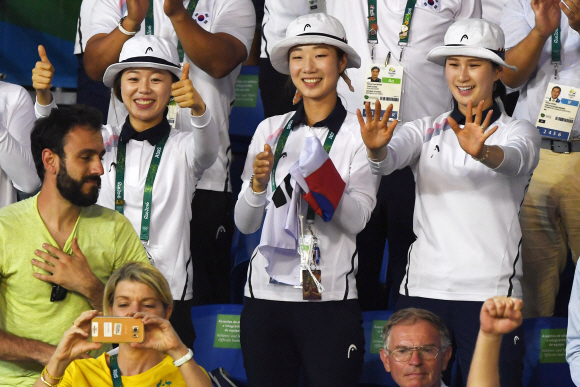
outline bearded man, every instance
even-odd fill
[[[103,284],[115,270],[130,261],[148,262],[146,253],[130,222],[118,212],[95,205],[98,196],[103,169],[101,158],[105,152],[101,131],[101,115],[96,109],[82,106],[54,109],[50,115],[37,121],[31,134],[32,155],[42,187],[38,195],[0,209],[0,386],[29,386],[33,384],[52,355],[61,337],[80,313],[89,309],[102,310]]]

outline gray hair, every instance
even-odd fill
[[[450,333],[444,322],[440,317],[429,311],[423,309],[413,308],[405,308],[394,313],[389,319],[383,328],[382,337],[384,345],[384,349],[388,350],[391,330],[396,326],[401,325],[411,325],[416,323],[417,321],[422,320],[429,323],[439,332],[441,340],[441,348],[445,348],[451,346]]]

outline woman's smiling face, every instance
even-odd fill
[[[477,106],[480,101],[484,101],[484,109],[491,107],[493,103],[492,99],[494,82],[500,78],[503,68],[500,66],[495,66],[488,60],[474,57],[462,56],[451,56],[446,59],[445,72],[448,87],[457,103],[460,110],[464,115],[467,109],[467,104],[471,99],[473,106]]]
[[[138,131],[144,130],[156,125],[163,119],[163,115],[171,94],[171,88],[173,81],[172,75],[169,71],[150,68],[131,68],[124,71],[121,77],[121,93],[123,101],[129,113],[130,121],[134,128]]]
[[[347,54],[344,54],[339,60],[337,50],[337,48],[323,44],[317,45],[307,45],[297,46],[291,49],[289,55],[289,67],[292,80],[297,89],[302,95],[303,99],[311,99],[317,101],[322,101],[329,97],[335,95],[337,83],[341,73],[346,68]]]

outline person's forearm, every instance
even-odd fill
[[[541,34],[535,27],[521,42],[512,48],[506,51],[505,56],[505,61],[509,64],[514,66],[519,70],[516,72],[505,67],[501,78],[504,84],[512,88],[516,88],[524,84],[530,77],[538,65],[541,53],[546,41],[550,35],[546,36]]]
[[[247,55],[245,46],[235,38],[225,33],[211,33],[206,31],[195,22],[184,7],[173,15],[169,16],[181,44],[185,53],[192,63],[214,78],[222,78],[228,75],[236,66],[244,61]]]
[[[37,103],[43,106],[47,106],[50,105],[53,99],[53,96],[50,90],[36,90],[36,99]]]
[[[499,374],[499,358],[502,335],[486,334],[480,330],[477,340],[472,360],[468,378],[467,387],[500,387]]]
[[[234,217],[236,227],[244,234],[250,234],[258,230],[262,224],[266,203],[266,195],[256,195],[252,193],[252,189],[248,186],[242,188],[243,194],[238,199],[235,206]]]
[[[46,366],[57,347],[37,340],[22,338],[0,330],[0,360],[7,361],[36,362]]]
[[[194,169],[197,176],[201,177],[205,169],[211,167],[215,162],[217,158],[220,146],[219,135],[219,130],[217,124],[210,111],[207,108],[203,116],[197,117],[190,117],[193,128],[193,145],[189,148],[190,153],[189,157],[192,157],[194,164]]]
[[[490,146],[484,145],[482,150],[483,154],[479,156],[482,157],[488,152],[489,152],[487,156],[481,163],[490,168],[495,169],[501,165],[504,159],[504,152],[502,148],[498,146]]]
[[[85,290],[80,293],[85,296],[94,310],[103,311],[103,300],[104,288],[105,286],[96,276],[87,286]]]
[[[108,34],[98,34],[94,36],[87,42],[83,58],[86,74],[95,81],[101,81],[108,66],[118,62],[121,50],[125,42],[131,38],[131,36],[126,35],[120,31],[117,27]],[[130,22],[126,18],[123,22],[123,27],[129,31],[135,31],[137,27],[133,25],[129,26]]]
[[[377,149],[372,149],[372,150],[367,148],[367,155],[370,160],[374,162],[380,162],[384,160],[387,156],[387,146]]]
[[[43,377],[47,383],[54,385],[58,384],[60,380],[51,378],[52,377],[61,378],[64,374],[70,362],[66,361],[61,361],[52,356],[50,360],[46,366],[46,372],[43,373]],[[34,383],[33,387],[46,387],[45,382],[44,384],[40,378]]]
[[[332,222],[336,222],[347,234],[355,235],[363,230],[370,217],[371,211],[372,209],[364,205],[345,191],[340,201],[332,220]]]
[[[178,368],[180,372],[188,387],[212,387],[212,383],[208,377],[195,361],[193,358],[182,365]],[[182,347],[173,351],[168,352],[168,355],[175,361],[188,354],[188,350],[183,344]]]

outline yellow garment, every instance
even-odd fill
[[[76,360],[68,366],[62,380],[59,384],[59,387],[89,387],[93,386],[106,387],[113,385],[110,369],[107,363],[108,354],[103,354],[96,359],[86,359]],[[185,387],[186,383],[179,370],[174,364],[170,356],[166,355],[163,361],[158,364],[154,367],[143,373],[132,376],[121,376],[123,387]]]
[[[36,196],[0,209],[0,329],[17,336],[37,340],[54,345],[58,344],[63,334],[81,313],[92,308],[87,299],[79,294],[69,291],[65,299],[57,302],[50,302],[52,284],[35,278],[32,273],[49,274],[30,263],[32,259],[43,260],[34,254],[35,249],[43,250],[42,243],[58,246],[47,229],[38,212]],[[82,209],[75,226],[64,247],[64,252],[72,254],[72,241],[76,236],[80,247],[96,277],[104,283],[117,268],[130,261],[149,262],[138,236],[127,218],[117,212],[94,205]],[[37,363],[0,361],[0,386],[31,386],[38,379],[43,366]],[[104,347],[98,354],[110,348]]]

